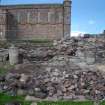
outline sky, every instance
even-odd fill
[[[90,33],[94,34],[98,33],[102,33],[105,28],[105,0],[72,0],[72,7],[71,22],[71,29],[72,33]],[[61,3],[64,1],[62,0],[1,0],[1,4],[5,5],[12,4],[27,4],[42,3]]]

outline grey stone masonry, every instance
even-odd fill
[[[65,36],[70,36],[71,28],[71,3],[73,3],[69,0],[64,0],[64,36],[67,35]]]
[[[19,60],[18,62],[19,55],[18,48],[13,45],[9,48],[9,57],[10,65],[13,65],[18,64]]]
[[[0,38],[1,40],[5,40],[6,36],[6,24],[7,26],[6,20],[7,16],[6,18],[7,12],[6,10],[1,10],[0,8]]]
[[[60,39],[63,37],[65,37],[70,36],[71,26],[71,0],[64,0],[64,2],[60,4],[37,4],[13,5],[1,5],[0,10],[0,39],[2,39],[4,38],[13,40],[18,39],[22,40],[23,39],[29,39],[27,40],[34,39],[50,39],[52,40],[57,39],[55,40]]]

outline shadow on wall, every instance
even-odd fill
[[[18,27],[17,23],[18,25],[17,21],[13,15],[8,12],[7,17],[7,29],[6,36],[7,40],[13,40],[11,41],[18,39]]]

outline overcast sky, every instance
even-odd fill
[[[78,32],[93,33],[101,33],[105,28],[105,0],[72,0],[72,22],[71,29],[72,27],[72,32]],[[61,3],[64,1],[62,0],[1,0],[1,4],[7,5],[8,4],[27,4],[42,3]]]

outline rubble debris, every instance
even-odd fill
[[[43,46],[45,47],[41,46],[35,47],[37,46],[31,45],[25,46],[24,44],[19,46],[19,54],[22,54],[23,62],[24,63],[16,65],[14,69],[10,70],[10,73],[8,73],[2,76],[0,76],[0,92],[4,92],[8,94],[13,96],[16,95],[24,95],[26,96],[26,100],[74,100],[101,100],[105,99],[105,76],[103,72],[97,70],[98,66],[97,68],[95,68],[96,62],[100,63],[100,62],[104,64],[104,60],[103,58],[105,54],[104,53],[104,41],[100,41],[99,43],[96,43],[96,39],[84,39],[80,38],[82,39],[71,39],[65,40],[63,39],[59,41],[54,41],[53,46],[54,47]],[[29,62],[24,62],[27,61]]]
[[[20,81],[23,76],[22,74],[12,74],[8,74],[4,76],[4,81],[2,78],[0,81],[0,92],[4,92],[10,94],[10,95],[14,95],[19,94],[24,95],[28,96],[27,95],[34,97],[38,99],[46,99],[49,97],[56,99],[55,98],[55,96],[57,100],[61,99],[66,100],[79,100],[92,99],[97,100],[97,99],[101,100],[105,98],[105,79],[101,72],[97,71],[78,71],[77,73],[77,70],[70,73],[69,74],[65,71],[61,71],[57,69],[53,70],[52,70],[48,72],[48,69],[44,71],[46,74],[47,75],[43,75],[43,73],[39,73],[39,75],[35,76],[34,74],[28,75],[29,74],[24,74],[24,77],[29,77],[31,78],[27,78],[27,82],[25,82]],[[19,76],[17,79],[17,75]],[[13,94],[10,93],[13,92]],[[9,75],[9,77],[7,76]],[[8,77],[8,81],[7,79]],[[26,81],[26,79],[24,80]]]

